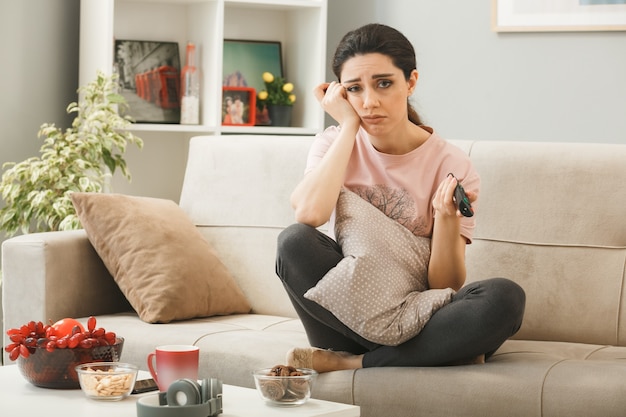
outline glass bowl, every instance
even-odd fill
[[[52,351],[47,351],[45,347],[33,348],[28,358],[20,356],[17,361],[18,368],[26,380],[36,386],[57,389],[80,389],[76,368],[77,365],[93,362],[119,362],[123,347],[124,339],[118,337],[114,345],[92,347],[94,348],[57,348]]]
[[[130,395],[136,380],[138,369],[135,365],[117,362],[93,362],[80,365],[75,367],[82,390],[88,398],[98,400],[115,401],[120,400]]]
[[[315,370],[304,368],[295,369],[296,373],[289,376],[275,376],[272,371],[276,368],[267,368],[258,370],[253,372],[256,387],[259,394],[268,404],[280,406],[301,405],[307,402],[310,397],[313,383],[318,374]]]

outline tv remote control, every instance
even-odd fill
[[[461,214],[466,217],[472,217],[474,214],[474,212],[469,199],[466,194],[463,188],[457,178],[457,185],[454,192],[454,202],[456,203]]]

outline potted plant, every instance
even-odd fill
[[[99,72],[95,80],[79,89],[81,99],[68,105],[67,113],[77,113],[71,127],[64,131],[53,124],[46,123],[42,125],[38,134],[44,140],[39,156],[29,158],[19,163],[9,162],[3,165],[4,172],[0,182],[0,193],[6,205],[0,209],[0,230],[4,230],[9,237],[20,232],[64,230],[79,229],[80,225],[70,198],[71,192],[102,192],[114,172],[118,169],[130,181],[130,176],[124,157],[127,144],[132,143],[141,148],[144,142],[126,129],[132,124],[129,118],[120,116],[118,106],[128,106],[123,97],[115,92],[118,75],[107,76]]]
[[[265,85],[265,89],[260,91],[257,95],[258,108],[262,111],[267,108],[271,126],[290,126],[291,122],[292,107],[297,98],[293,92],[294,86],[292,83],[288,82],[282,77],[275,77],[271,72],[263,72],[262,77]]]

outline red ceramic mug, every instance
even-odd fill
[[[186,378],[196,381],[198,380],[199,354],[199,347],[188,345],[165,345],[156,347],[155,352],[148,353],[147,364],[152,377],[156,382],[161,392],[166,392],[171,383],[179,379]]]

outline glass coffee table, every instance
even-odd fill
[[[136,402],[140,396],[155,395],[155,393],[132,395],[122,401],[112,402],[89,400],[80,389],[70,390],[57,390],[36,387],[25,380],[15,364],[0,366],[0,408],[2,416],[37,415],[48,416],[137,417]],[[276,407],[265,404],[255,389],[223,385],[223,410],[222,417],[277,417],[283,416],[304,417],[360,417],[360,407],[351,405],[312,399],[302,406],[290,407]],[[138,379],[149,378],[149,373],[140,370]]]

